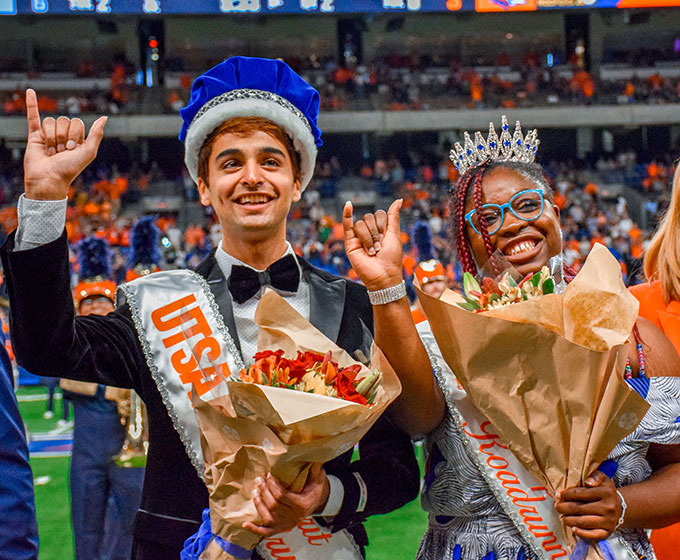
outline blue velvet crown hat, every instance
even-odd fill
[[[187,106],[179,111],[184,123],[178,139],[185,143],[185,163],[192,178],[197,182],[198,158],[199,151],[209,134],[226,120],[236,117],[259,116],[267,119],[282,127],[291,138],[301,158],[301,186],[303,190],[312,178],[318,147],[322,145],[321,132],[317,125],[320,100],[318,92],[282,61],[269,59],[242,57],[232,57],[210,69],[192,83],[191,98]]]

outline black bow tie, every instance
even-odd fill
[[[263,272],[258,272],[248,267],[237,265],[232,266],[231,272],[228,282],[228,286],[234,300],[239,303],[243,303],[257,293],[261,287],[268,285],[282,291],[297,292],[300,276],[299,269],[294,256],[289,254],[274,263]]]

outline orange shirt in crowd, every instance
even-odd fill
[[[471,100],[476,103],[482,102],[483,98],[483,87],[481,77],[475,73],[470,77],[470,90]]]
[[[112,200],[116,200],[120,199],[121,195],[127,191],[128,187],[128,180],[126,176],[119,175],[114,179],[110,185],[109,195]]]
[[[411,255],[405,254],[402,261],[402,266],[406,275],[409,276],[413,275],[416,265],[417,267],[417,262]]]
[[[589,182],[584,188],[585,193],[592,196],[593,195],[597,195],[598,193],[598,188],[596,184],[592,182]]]
[[[558,192],[554,195],[553,200],[554,204],[561,210],[563,210],[566,205],[568,201],[567,197],[561,192]]]

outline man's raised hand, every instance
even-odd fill
[[[84,123],[79,119],[70,119],[62,115],[56,119],[47,116],[41,123],[35,90],[27,89],[26,96],[28,131],[27,145],[24,158],[24,185],[27,198],[42,200],[60,200],[66,197],[70,184],[95,158],[102,139],[107,117],[100,117],[93,124],[86,139]]]
[[[392,203],[387,213],[380,209],[373,214],[367,214],[355,223],[353,219],[353,208],[350,202],[346,203],[343,212],[343,225],[345,240],[345,248],[350,262],[355,271],[368,290],[373,291],[394,286],[402,282],[402,253],[399,218],[402,202],[400,198]]]

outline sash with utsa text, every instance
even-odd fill
[[[228,394],[227,378],[233,373],[238,373],[244,366],[233,339],[226,326],[207,283],[200,275],[188,270],[172,270],[153,274],[119,286],[116,304],[128,303],[146,361],[174,426],[194,467],[202,479],[204,470],[199,425],[191,403],[191,391],[205,401]],[[345,531],[331,533],[316,523],[312,518],[307,518],[289,532],[266,539],[257,547],[258,554],[267,560],[315,560],[319,558],[331,558],[339,560],[354,560],[363,558],[351,535]]]

